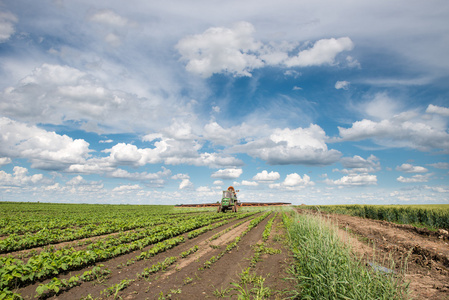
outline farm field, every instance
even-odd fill
[[[216,213],[214,208],[176,208],[171,206],[95,205],[83,205],[28,203],[0,203],[0,267],[0,299],[215,299],[227,297],[238,299],[282,299],[295,296],[300,299],[305,280],[294,280],[302,275],[298,273],[299,243],[292,248],[292,228],[303,223],[301,216],[309,216],[332,228],[344,244],[351,244],[354,252],[370,275],[379,274],[402,280],[401,272],[410,283],[410,295],[416,299],[447,299],[449,295],[449,235],[407,225],[399,225],[383,221],[363,219],[358,217],[305,211],[300,208],[243,208],[237,213]],[[398,275],[389,276],[389,271],[377,271],[381,267],[393,269]],[[384,257],[393,257],[398,267],[392,267]],[[381,285],[378,289],[388,289]]]

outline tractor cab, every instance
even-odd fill
[[[225,212],[228,210],[232,210],[233,212],[237,212],[238,208],[238,204],[237,195],[235,189],[231,186],[225,191],[223,191],[221,202],[219,205],[217,212]]]

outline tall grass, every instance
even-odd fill
[[[411,224],[424,226],[436,229],[440,228],[445,229],[449,229],[449,205],[405,205],[403,206],[397,205],[331,205],[329,206],[307,206],[303,208],[317,209],[328,212],[345,214],[379,220],[385,220],[390,222],[394,222],[402,224]]]
[[[402,281],[401,274],[379,271],[367,266],[365,262],[355,257],[348,246],[340,240],[336,228],[323,221],[320,217],[308,215],[294,215],[284,214],[284,220],[288,233],[291,247],[295,258],[295,265],[291,270],[297,283],[295,298],[302,299],[406,299],[407,287]]]

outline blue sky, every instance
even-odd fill
[[[297,204],[340,204],[353,203],[384,204],[449,203],[449,58],[449,2],[443,1],[330,1],[134,1],[130,4],[122,1],[0,1],[0,195],[2,201],[34,201],[80,203],[176,204],[219,201],[221,190],[233,185],[239,189],[241,201],[279,201]]]

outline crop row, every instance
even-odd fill
[[[111,272],[107,269],[102,269],[100,265],[89,271],[86,271],[82,274],[73,276],[68,279],[63,279],[53,278],[48,284],[40,284],[37,288],[35,297],[39,297],[41,299],[46,298],[50,296],[59,294],[63,290],[67,290],[75,286],[77,286],[85,282],[96,280],[98,281],[102,279]],[[169,266],[177,261],[179,257],[169,257],[162,261],[157,263],[148,268],[145,268],[142,273],[137,274],[138,279],[141,277],[146,278],[151,274],[165,269]],[[122,286],[121,288],[117,289],[118,285],[114,285],[103,290],[101,294],[110,295],[112,291],[118,291],[122,290],[127,286]],[[180,254],[180,258],[185,258],[194,253],[200,248],[197,245]],[[123,285],[123,281],[118,284]],[[129,283],[133,281],[127,280]]]
[[[229,219],[224,221],[206,226],[193,231],[188,234],[188,238],[191,239],[196,237],[206,232],[214,229],[224,225],[234,220],[234,219]],[[246,218],[255,214],[259,212],[251,212],[249,213],[241,214],[237,215],[235,219],[240,219]]]
[[[261,222],[268,216],[272,213],[271,212],[267,212],[262,215],[252,220],[249,224],[247,229],[238,236],[230,243],[227,246],[227,247],[216,256],[212,256],[209,260],[204,263],[204,268],[210,268],[210,267],[213,263],[217,261],[225,254],[230,251],[237,246],[238,242],[253,228],[255,227]],[[199,268],[202,269],[202,267]]]
[[[38,232],[42,230],[73,228],[78,228],[86,226],[109,226],[123,230],[131,224],[135,228],[139,227],[139,223],[144,223],[149,220],[162,222],[168,218],[185,215],[187,217],[186,211],[162,206],[134,206],[112,205],[79,205],[57,204],[25,203],[16,203],[0,202],[0,236],[12,234],[22,234]]]
[[[61,249],[54,252],[42,252],[38,255],[31,257],[25,264],[23,261],[9,257],[0,257],[0,291],[5,290],[37,280],[46,278],[52,275],[56,275],[63,271],[71,270],[86,266],[96,262],[108,259],[140,249],[155,243],[210,224],[221,218],[232,217],[234,215],[224,215],[208,214],[200,217],[196,217],[169,227],[165,230],[127,244],[113,242],[112,244],[104,243],[102,247],[93,247],[89,249],[74,251],[74,249]]]
[[[167,217],[163,218],[159,217],[154,219],[146,219],[138,221],[130,222],[126,224],[122,222],[114,224],[108,223],[104,223],[101,225],[88,225],[80,228],[50,229],[44,228],[37,232],[33,233],[27,233],[23,235],[12,234],[5,238],[0,240],[0,253],[6,253],[14,251],[63,242],[70,241],[102,235],[139,228],[144,228],[153,227],[167,222]],[[190,216],[180,215],[171,219],[172,222],[179,222],[193,218]]]

